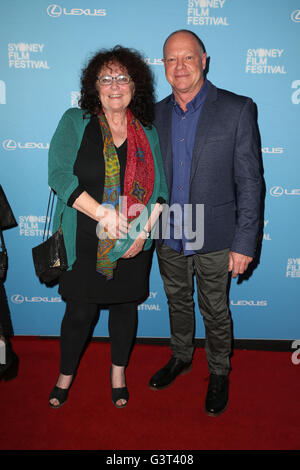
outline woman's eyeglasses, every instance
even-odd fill
[[[131,81],[131,77],[127,75],[119,75],[114,77],[109,75],[105,76],[101,76],[97,77],[97,79],[100,85],[103,86],[108,86],[112,85],[113,81],[115,80],[118,85],[127,85]]]

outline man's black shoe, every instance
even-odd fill
[[[224,412],[227,407],[228,399],[229,380],[227,375],[219,375],[211,374],[206,397],[205,408],[206,413],[210,416],[217,416]]]
[[[166,388],[172,384],[178,375],[183,375],[191,371],[192,366],[192,362],[185,362],[172,356],[169,362],[152,377],[149,382],[149,387],[154,390],[160,390]]]

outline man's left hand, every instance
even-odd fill
[[[253,260],[253,258],[245,255],[234,252],[230,252],[229,255],[229,264],[228,271],[231,272],[232,270],[232,277],[235,278],[240,274],[243,274],[247,269],[249,265]]]
[[[127,251],[127,252],[121,257],[126,259],[134,257],[143,250],[144,242],[145,244],[145,239],[144,234],[140,234],[136,239],[131,246]]]

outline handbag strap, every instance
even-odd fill
[[[44,242],[46,231],[47,233],[47,240],[49,237],[50,229],[52,218],[53,209],[54,203],[55,194],[52,188],[51,187],[49,197],[47,210],[45,224],[43,235],[43,240]],[[50,212],[49,221],[48,219],[49,210],[50,208]],[[47,227],[47,223],[48,225],[48,230]]]
[[[3,234],[1,228],[0,229],[0,234],[1,246],[2,252],[6,253],[5,254],[7,253],[6,246],[4,240]]]

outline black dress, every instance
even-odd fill
[[[101,274],[96,271],[96,264],[98,239],[96,233],[97,222],[77,210],[76,259],[71,271],[67,271],[60,277],[59,292],[65,300],[78,300],[89,303],[96,303],[101,305],[139,301],[141,302],[149,296],[149,278],[153,249],[143,251],[133,258],[127,259],[119,259],[112,279],[108,280]],[[79,186],[70,197],[68,204],[72,205],[76,199],[84,190],[98,202],[102,203],[105,169],[101,130],[97,117],[92,117],[85,130],[74,168],[74,174],[79,178]],[[120,174],[121,192],[123,192],[123,187],[126,164],[127,150],[127,140],[117,150],[120,166]]]
[[[13,328],[11,320],[10,311],[9,307],[6,293],[4,284],[0,279],[0,336],[13,336],[14,332],[13,333]]]

